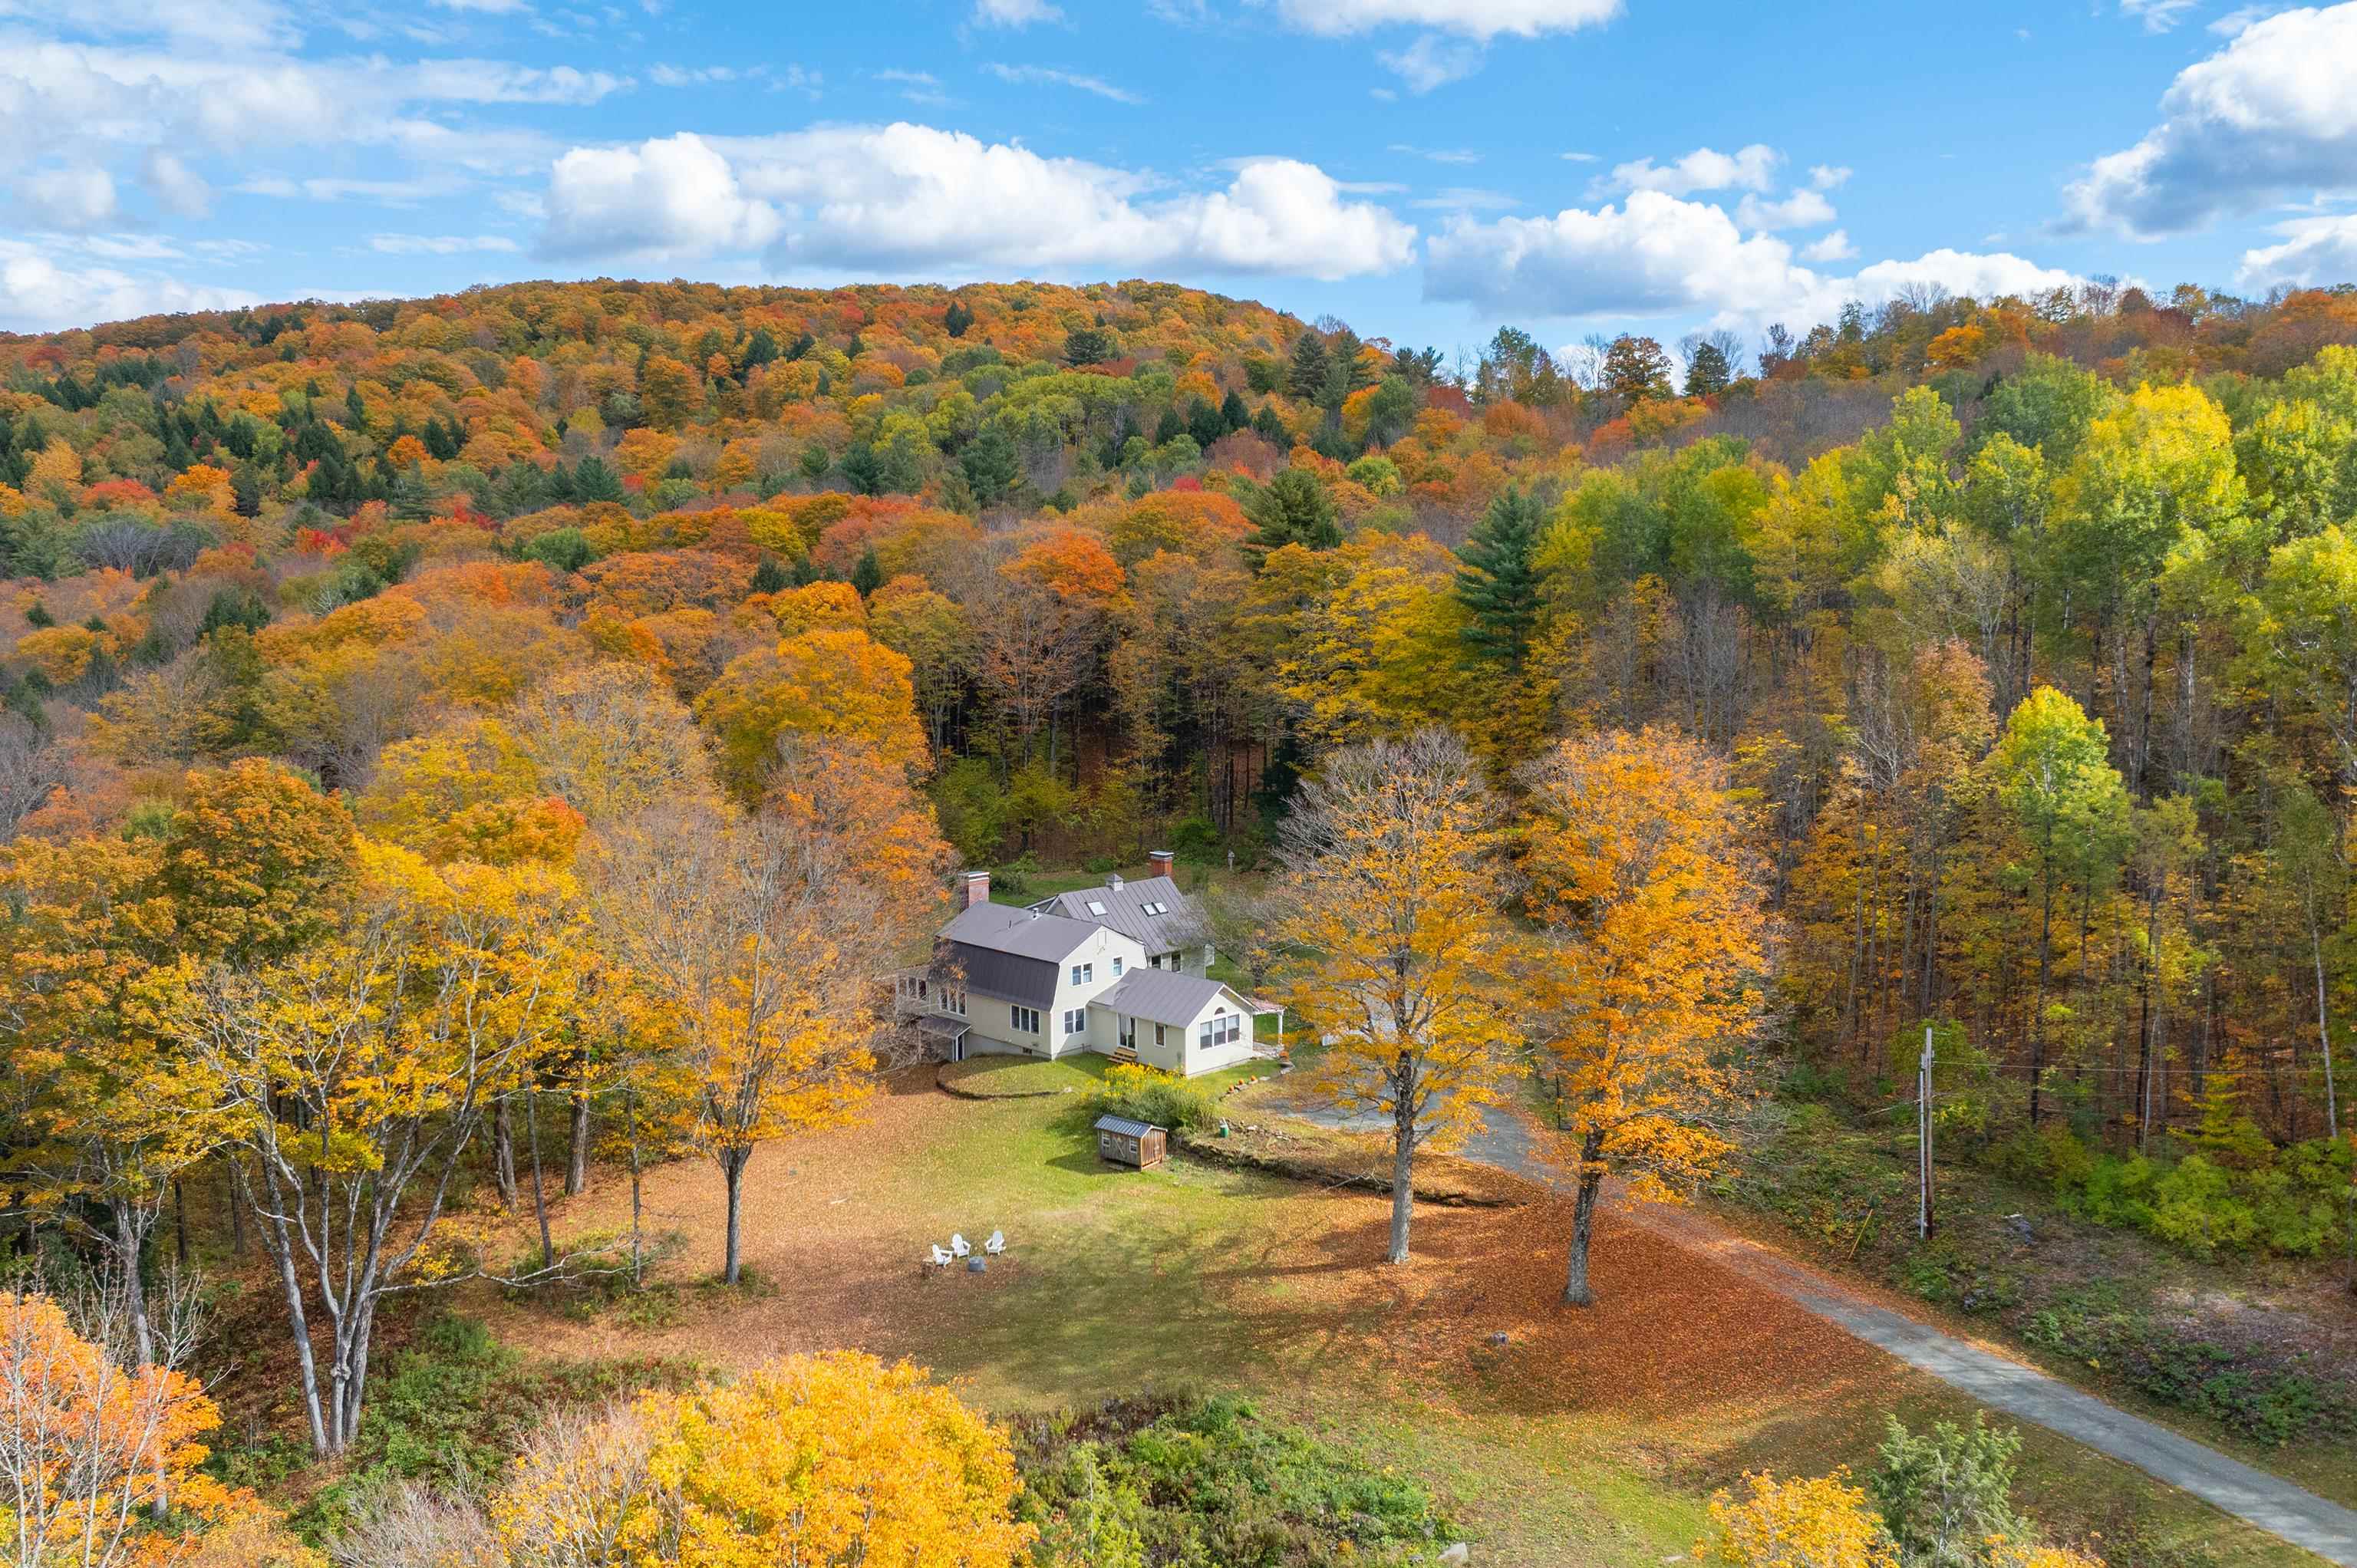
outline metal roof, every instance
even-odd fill
[[[997,904],[982,903],[963,909],[942,929],[942,938],[953,942],[1028,959],[1058,962],[1098,934],[1097,923]]]
[[[1111,1132],[1141,1138],[1149,1133],[1162,1130],[1151,1124],[1111,1114],[1100,1116],[1093,1124],[1094,1131]]]
[[[1114,886],[1109,884],[1056,895],[1032,907],[1046,913],[1103,926],[1138,941],[1150,956],[1187,950],[1209,940],[1209,927],[1193,903],[1168,876],[1152,876]],[[1165,913],[1148,913],[1148,906],[1161,906]],[[1090,908],[1092,902],[1104,907],[1101,915]]]
[[[1126,1015],[1166,1025],[1187,1026],[1222,994],[1235,1001],[1242,1011],[1252,1014],[1265,1010],[1221,983],[1173,971],[1146,969],[1133,970],[1109,990],[1092,999],[1092,1003]]]
[[[1043,1009],[1054,1005],[1060,966],[1056,960],[1032,958],[963,941],[943,940],[937,946],[935,961],[930,971],[939,983],[961,983],[969,993],[1007,1000]]]

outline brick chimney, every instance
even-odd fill
[[[1173,852],[1167,850],[1149,851],[1147,876],[1169,877],[1173,873],[1174,860]]]
[[[963,877],[964,897],[963,908],[970,908],[988,901],[990,895],[990,875],[988,870],[967,872]]]

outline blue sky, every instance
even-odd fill
[[[361,0],[333,14],[266,0],[0,0],[0,328],[39,330],[153,310],[298,297],[411,295],[514,278],[622,275],[800,283],[1150,276],[1205,285],[1415,344],[1473,345],[1506,321],[1563,344],[1594,334],[1805,324],[1912,283],[1988,295],[2101,275],[2240,291],[2357,277],[2357,6],[2232,6],[2223,0],[2067,0],[1968,5],[1611,0],[958,0],[852,5],[695,0]]]

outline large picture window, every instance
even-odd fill
[[[1013,1026],[1016,1031],[1037,1035],[1041,1032],[1040,1013],[1036,1009],[1014,1004],[1011,1008]]]

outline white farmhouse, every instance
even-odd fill
[[[1170,878],[1168,852],[1157,852],[1152,875],[1132,882],[1114,875],[1099,886],[1055,896],[1025,908],[991,903],[987,872],[967,874],[962,907],[940,933],[933,960],[896,976],[898,1004],[952,1061],[980,1054],[1023,1054],[1051,1058],[1086,1050],[1189,1076],[1232,1065],[1254,1055],[1253,1018],[1279,1012],[1207,976],[1213,953],[1200,913]]]

